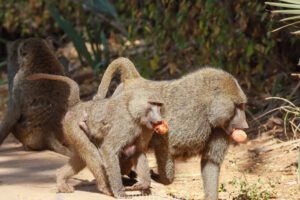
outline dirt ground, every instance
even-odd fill
[[[251,141],[243,145],[231,146],[222,167],[220,182],[220,199],[300,199],[300,192],[296,177],[296,164],[299,140],[289,145],[283,145],[270,137],[266,137]],[[77,200],[82,199],[97,200],[101,199],[106,200],[113,198],[98,193],[93,181],[93,177],[90,172],[86,169],[71,180],[71,184],[76,185],[76,191],[71,194],[57,194],[55,187],[55,170],[61,166],[66,162],[66,157],[60,155],[49,151],[37,152],[27,152],[23,150],[21,145],[11,138],[8,138],[5,143],[0,149],[0,189],[1,199],[6,200]],[[131,199],[202,199],[203,195],[201,178],[199,168],[199,158],[194,158],[189,160],[176,162],[176,175],[175,182],[167,187],[152,181],[152,195],[148,196],[132,196]],[[155,159],[151,151],[148,155],[151,168],[156,169]],[[252,151],[261,151],[264,153],[259,154]]]
[[[300,140],[289,140],[285,142],[275,138],[275,133],[271,131],[263,133],[257,138],[249,141],[245,144],[239,145],[231,145],[222,167],[220,179],[220,199],[225,200],[229,199],[240,200],[279,199],[293,200],[294,199],[300,199],[300,188],[297,182],[296,173]],[[10,136],[0,148],[0,200],[80,200],[84,199],[91,200],[106,200],[114,198],[100,194],[96,189],[91,173],[86,169],[71,180],[71,184],[76,185],[76,191],[71,194],[57,194],[55,184],[55,171],[65,163],[67,158],[58,154],[49,151],[37,152],[24,151],[21,144]],[[151,199],[155,200],[172,199],[203,199],[203,191],[200,170],[200,159],[196,157],[185,161],[176,161],[176,176],[173,184],[165,186],[152,181],[151,196],[136,196],[132,194],[131,199]],[[8,95],[6,86],[0,86],[0,119],[2,119],[6,104]],[[148,157],[151,168],[155,170],[156,165],[153,153],[149,152]]]

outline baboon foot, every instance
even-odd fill
[[[69,185],[66,183],[61,183],[57,185],[57,192],[60,193],[73,193],[74,191],[74,187]]]

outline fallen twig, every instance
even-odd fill
[[[250,152],[259,153],[265,153],[273,150],[276,149],[291,145],[296,144],[298,145],[300,141],[300,139],[296,139],[298,140],[294,140],[281,143],[270,145],[266,147],[261,147],[253,149],[249,149],[248,151]]]

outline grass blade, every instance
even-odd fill
[[[278,7],[287,8],[292,8],[299,9],[300,8],[300,4],[294,4],[280,3],[269,2],[265,2],[265,4]]]
[[[279,1],[293,4],[300,4],[299,0],[279,0]]]
[[[298,24],[300,23],[300,21],[296,21],[297,22],[289,23],[290,24],[285,25],[278,28],[276,29],[271,31],[271,32],[275,32],[280,30],[284,28],[285,28],[293,25]],[[296,31],[296,32],[298,32]],[[295,33],[295,32],[294,32]],[[297,33],[296,34],[297,34]]]
[[[273,13],[289,14],[295,14],[300,15],[300,9],[298,10],[276,10],[270,11]]]
[[[298,16],[296,16],[284,18],[280,20],[281,22],[293,20],[300,19],[300,15]]]

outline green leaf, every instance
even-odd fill
[[[115,18],[117,17],[117,13],[114,7],[108,0],[90,0],[88,1],[83,1],[83,3],[87,6],[92,8],[97,11],[101,13],[104,13]]]
[[[8,83],[8,81],[6,80],[0,80],[0,85],[4,85]]]
[[[248,58],[252,56],[254,52],[254,47],[253,43],[251,43],[247,45],[246,51],[246,55]]]

